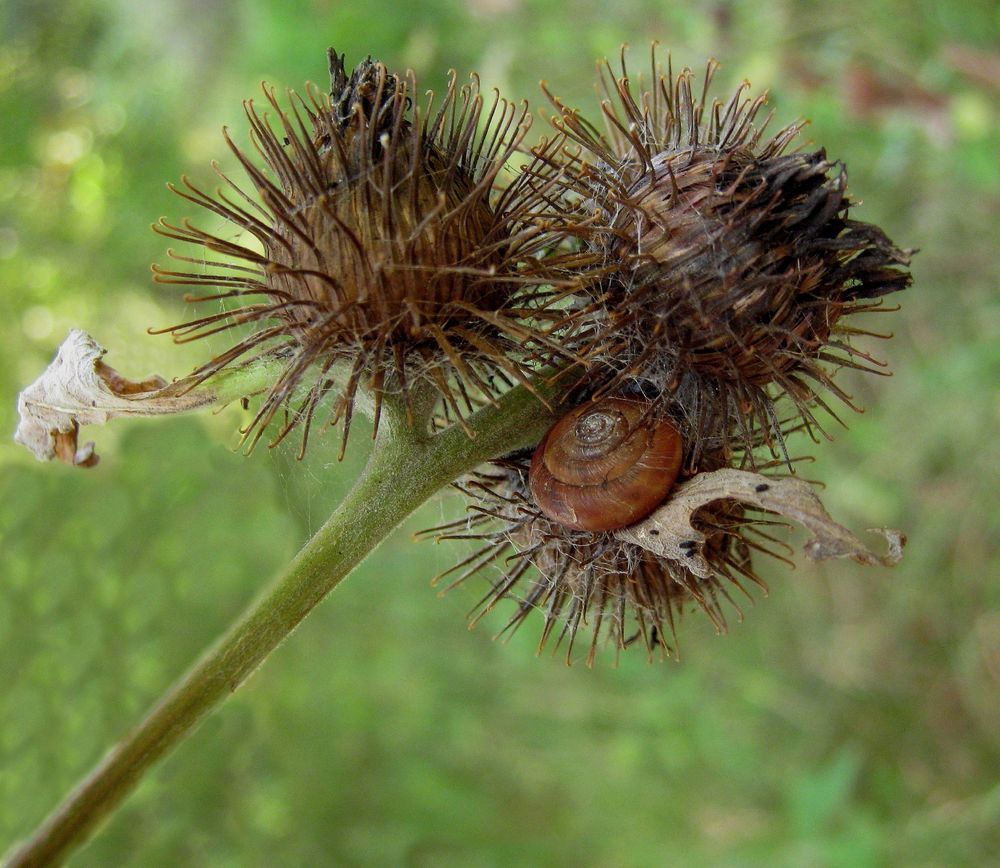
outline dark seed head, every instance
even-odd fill
[[[745,81],[725,104],[706,97],[716,66],[711,64],[698,91],[691,71],[662,71],[653,57],[653,86],[646,91],[632,88],[623,57],[620,75],[603,70],[605,134],[550,94],[559,114],[553,123],[579,149],[573,152],[562,141],[540,150],[537,173],[561,192],[563,234],[577,247],[566,259],[567,267],[582,269],[588,278],[570,319],[579,354],[592,360],[591,379],[611,393],[627,383],[684,408],[693,440],[726,441],[733,437],[748,449],[782,436],[775,401],[786,395],[807,427],[816,423],[810,409],[827,389],[846,401],[848,397],[832,383],[830,365],[875,370],[880,365],[851,344],[841,318],[851,313],[879,308],[883,296],[909,285],[908,251],[898,249],[877,227],[850,219],[846,171],[820,151],[786,153],[802,126],[796,123],[765,139],[764,97],[748,98]]]
[[[698,528],[707,536],[703,551],[712,573],[704,579],[690,570],[684,562],[662,558],[639,546],[619,540],[613,533],[572,530],[546,517],[536,505],[528,485],[530,454],[515,454],[455,486],[466,495],[471,516],[421,533],[444,539],[468,539],[478,542],[477,550],[437,578],[448,578],[451,588],[497,565],[501,574],[490,574],[491,584],[477,606],[472,620],[475,624],[508,599],[515,606],[497,635],[513,633],[537,610],[544,615],[539,652],[551,641],[557,648],[564,644],[567,663],[572,661],[579,631],[586,635],[585,661],[591,666],[602,643],[612,646],[615,654],[635,644],[644,646],[649,658],[670,656],[674,652],[675,626],[690,603],[705,613],[720,632],[726,629],[725,601],[740,611],[730,591],[745,592],[749,584],[764,585],[752,568],[747,539],[753,540],[754,527],[738,504],[723,503],[699,513]],[[681,547],[689,558],[696,554],[696,543],[688,541]],[[751,546],[767,553],[768,547],[754,541]]]
[[[291,94],[286,108],[267,87],[264,93],[275,120],[246,103],[253,144],[264,165],[228,141],[255,189],[247,193],[220,172],[229,190],[208,194],[186,181],[179,195],[217,214],[253,238],[248,245],[184,224],[160,223],[156,230],[169,237],[200,245],[225,260],[175,257],[201,266],[188,272],[155,268],[158,281],[221,288],[222,292],[190,300],[239,299],[241,305],[167,329],[180,341],[248,325],[253,331],[197,371],[204,379],[241,359],[263,354],[289,360],[258,412],[248,434],[254,443],[281,408],[288,414],[277,440],[299,424],[306,433],[315,411],[330,391],[333,422],[343,416],[345,442],[357,389],[368,386],[379,408],[384,394],[399,393],[408,408],[413,381],[428,381],[438,390],[447,409],[461,420],[470,392],[489,397],[511,377],[519,377],[538,331],[528,323],[538,283],[520,274],[545,242],[539,229],[525,225],[520,216],[539,209],[535,191],[498,192],[497,178],[529,127],[528,111],[498,98],[484,106],[476,78],[460,89],[453,75],[436,111],[415,106],[416,82],[399,77],[368,57],[348,75],[342,57],[330,51],[330,96],[309,89],[305,98]],[[346,369],[339,378],[329,374],[338,363]]]

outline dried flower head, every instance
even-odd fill
[[[653,47],[651,88],[635,90],[629,79],[623,51],[620,76],[602,66],[604,133],[550,94],[559,114],[552,122],[574,146],[553,140],[537,153],[536,181],[554,184],[561,192],[563,233],[577,243],[566,264],[588,275],[571,318],[579,353],[591,359],[588,378],[604,382],[599,395],[632,383],[659,394],[664,405],[681,410],[696,451],[736,438],[749,451],[761,440],[781,446],[783,426],[774,405],[783,395],[791,399],[797,424],[820,429],[812,410],[827,390],[850,405],[850,397],[832,381],[833,369],[843,367],[876,370],[882,365],[849,341],[859,331],[840,322],[847,314],[880,309],[883,296],[909,285],[909,252],[898,249],[878,227],[850,219],[844,166],[828,160],[824,151],[787,152],[803,125],[794,123],[765,139],[768,117],[760,118],[766,96],[747,97],[745,81],[725,104],[707,97],[717,64],[710,63],[698,94],[691,71],[660,70]]]
[[[448,590],[479,574],[490,574],[490,587],[471,612],[473,625],[507,599],[515,606],[498,635],[512,633],[537,609],[544,619],[539,654],[556,632],[555,647],[566,641],[566,663],[572,663],[576,637],[581,627],[590,631],[586,662],[591,666],[604,640],[618,651],[637,643],[645,647],[649,658],[670,656],[676,649],[676,626],[686,608],[704,611],[719,633],[727,630],[726,602],[743,618],[737,596],[749,598],[752,585],[767,589],[752,561],[756,552],[789,563],[790,547],[773,533],[795,520],[812,534],[803,551],[809,559],[850,558],[862,564],[891,566],[899,562],[906,537],[892,529],[874,529],[888,541],[888,553],[879,555],[829,516],[809,482],[790,476],[780,459],[759,467],[757,472],[723,466],[688,474],[652,514],[630,525],[604,530],[581,530],[547,514],[532,495],[533,460],[529,450],[510,455],[455,485],[466,497],[470,516],[422,532],[440,539],[472,540],[478,545],[473,552],[438,577],[454,576]],[[602,495],[599,487],[583,493],[589,502]]]
[[[529,485],[530,452],[507,457],[455,486],[466,496],[471,516],[424,532],[440,539],[475,540],[479,547],[437,578],[451,577],[449,590],[478,574],[490,576],[490,588],[473,609],[470,623],[475,624],[505,600],[514,600],[514,608],[497,635],[511,634],[537,609],[543,616],[539,654],[553,637],[556,650],[564,642],[566,663],[572,662],[577,631],[589,628],[586,664],[592,665],[605,639],[617,652],[638,643],[650,659],[674,655],[676,647],[676,626],[687,606],[703,611],[721,633],[728,628],[722,604],[728,601],[741,619],[742,613],[733,593],[748,597],[749,585],[767,588],[752,567],[751,554],[754,549],[785,559],[780,549],[788,548],[768,534],[774,518],[750,512],[734,501],[715,503],[698,511],[693,524],[705,537],[703,542],[682,544],[682,559],[665,557],[611,532],[574,531],[542,514],[532,496]],[[709,566],[699,574],[684,561],[697,552]]]
[[[461,420],[471,392],[491,399],[497,386],[524,379],[520,358],[545,337],[528,322],[538,281],[526,276],[543,241],[540,232],[521,223],[518,216],[536,207],[530,196],[497,191],[497,177],[529,127],[528,112],[497,97],[485,106],[476,78],[459,90],[454,74],[436,111],[432,94],[423,110],[415,104],[416,80],[400,78],[369,58],[347,75],[342,57],[330,51],[330,97],[308,87],[305,99],[290,93],[288,109],[281,107],[272,89],[263,87],[277,124],[250,101],[245,104],[253,143],[264,168],[225,137],[254,187],[253,197],[215,166],[227,189],[208,194],[186,179],[174,192],[219,216],[257,243],[248,245],[184,222],[178,226],[162,220],[154,229],[169,238],[194,243],[223,259],[169,255],[196,267],[182,271],[154,267],[157,281],[216,288],[222,291],[188,299],[195,302],[235,299],[238,304],[165,329],[181,342],[249,326],[249,332],[194,373],[197,383],[234,363],[266,355],[287,359],[283,372],[266,397],[246,433],[252,446],[280,410],[286,414],[275,441],[302,424],[304,450],[310,424],[322,400],[333,390],[331,424],[343,418],[346,443],[356,392],[363,385],[374,394],[376,427],[384,394],[398,393],[409,410],[414,380],[432,382],[449,412]],[[336,364],[347,368],[339,387],[330,372]]]

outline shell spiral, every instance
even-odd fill
[[[564,416],[551,428],[534,453],[529,474],[530,489],[539,508],[550,519],[573,530],[606,531],[630,525],[646,517],[663,501],[677,479],[683,455],[682,437],[669,421],[648,418],[648,402],[626,398],[609,398],[596,403],[583,404]]]

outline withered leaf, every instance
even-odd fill
[[[40,461],[56,458],[74,466],[91,467],[99,461],[91,441],[80,446],[78,439],[80,427],[89,424],[104,424],[110,419],[121,416],[154,416],[182,412],[212,403],[212,395],[190,393],[181,394],[177,386],[155,376],[139,381],[128,380],[102,361],[106,351],[91,336],[74,328],[60,346],[53,361],[37,380],[21,392],[18,399],[19,422],[14,440],[31,450]]]
[[[811,485],[803,480],[792,478],[774,478],[743,470],[724,469],[699,474],[677,487],[668,501],[643,521],[614,532],[618,539],[638,545],[662,557],[683,562],[696,576],[707,577],[711,571],[703,553],[705,534],[695,528],[690,520],[697,510],[714,501],[734,500],[775,513],[797,522],[811,532],[812,538],[804,545],[804,553],[811,559],[851,558],[861,564],[893,566],[901,560],[906,538],[899,530],[871,527],[869,531],[883,535],[889,544],[886,555],[876,554],[847,529],[831,518]]]

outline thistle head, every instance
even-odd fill
[[[749,98],[745,81],[725,103],[707,98],[717,65],[710,63],[699,89],[690,70],[661,70],[653,54],[653,80],[648,90],[632,86],[623,54],[619,76],[603,67],[605,133],[550,94],[559,114],[552,120],[564,139],[539,151],[536,174],[561,190],[562,231],[574,249],[567,261],[587,274],[572,319],[580,354],[591,358],[590,380],[603,380],[605,393],[636,383],[685,416],[688,436],[711,443],[737,440],[748,452],[762,442],[781,444],[783,429],[774,404],[787,395],[800,425],[819,427],[813,412],[827,390],[849,403],[849,397],[832,381],[833,369],[845,366],[877,371],[881,364],[850,344],[843,316],[880,307],[883,296],[909,285],[909,252],[897,248],[878,227],[851,219],[844,166],[828,160],[824,151],[789,151],[803,124],[795,123],[765,137],[764,95]]]
[[[536,334],[522,320],[537,288],[520,277],[541,244],[538,230],[519,223],[519,215],[534,204],[497,190],[497,178],[529,127],[528,111],[498,98],[484,104],[476,77],[460,89],[453,74],[440,105],[416,106],[416,80],[397,76],[369,58],[347,75],[342,57],[330,51],[331,94],[308,88],[304,98],[291,93],[286,107],[266,85],[263,92],[274,118],[245,103],[256,158],[226,139],[254,188],[247,192],[219,170],[225,188],[209,195],[186,180],[179,195],[213,212],[250,237],[245,244],[185,223],[159,222],[159,233],[224,255],[221,261],[170,254],[200,267],[187,272],[155,268],[157,280],[223,290],[188,298],[197,302],[237,299],[235,306],[165,329],[182,341],[249,326],[232,347],[209,361],[195,373],[199,381],[230,365],[264,354],[288,360],[246,432],[252,446],[279,412],[286,414],[275,440],[301,425],[304,443],[315,412],[324,403],[331,405],[331,423],[343,418],[345,443],[357,390],[364,387],[374,396],[376,428],[384,395],[398,394],[409,411],[414,382],[428,384],[460,421],[470,392],[490,400],[497,387],[523,376],[520,361]]]
[[[570,527],[543,512],[531,489],[531,451],[512,454],[456,485],[468,501],[471,517],[425,531],[439,539],[472,540],[477,544],[472,553],[434,580],[448,580],[448,591],[475,576],[487,576],[490,585],[473,609],[470,624],[475,625],[508,602],[507,613],[495,635],[509,637],[537,611],[543,615],[538,651],[562,648],[567,665],[575,659],[578,632],[587,634],[584,660],[592,666],[602,645],[609,645],[615,654],[634,646],[643,649],[650,660],[676,655],[676,627],[687,609],[695,608],[706,614],[720,633],[727,629],[726,602],[742,617],[737,597],[749,597],[750,586],[766,587],[750,561],[753,548],[781,557],[780,544],[759,537],[764,517],[752,520],[736,502],[715,503],[698,511],[692,525],[702,537],[697,553],[706,569],[693,568],[688,558],[696,554],[694,541],[680,548],[679,557],[664,556],[625,538],[615,529],[595,531]]]

